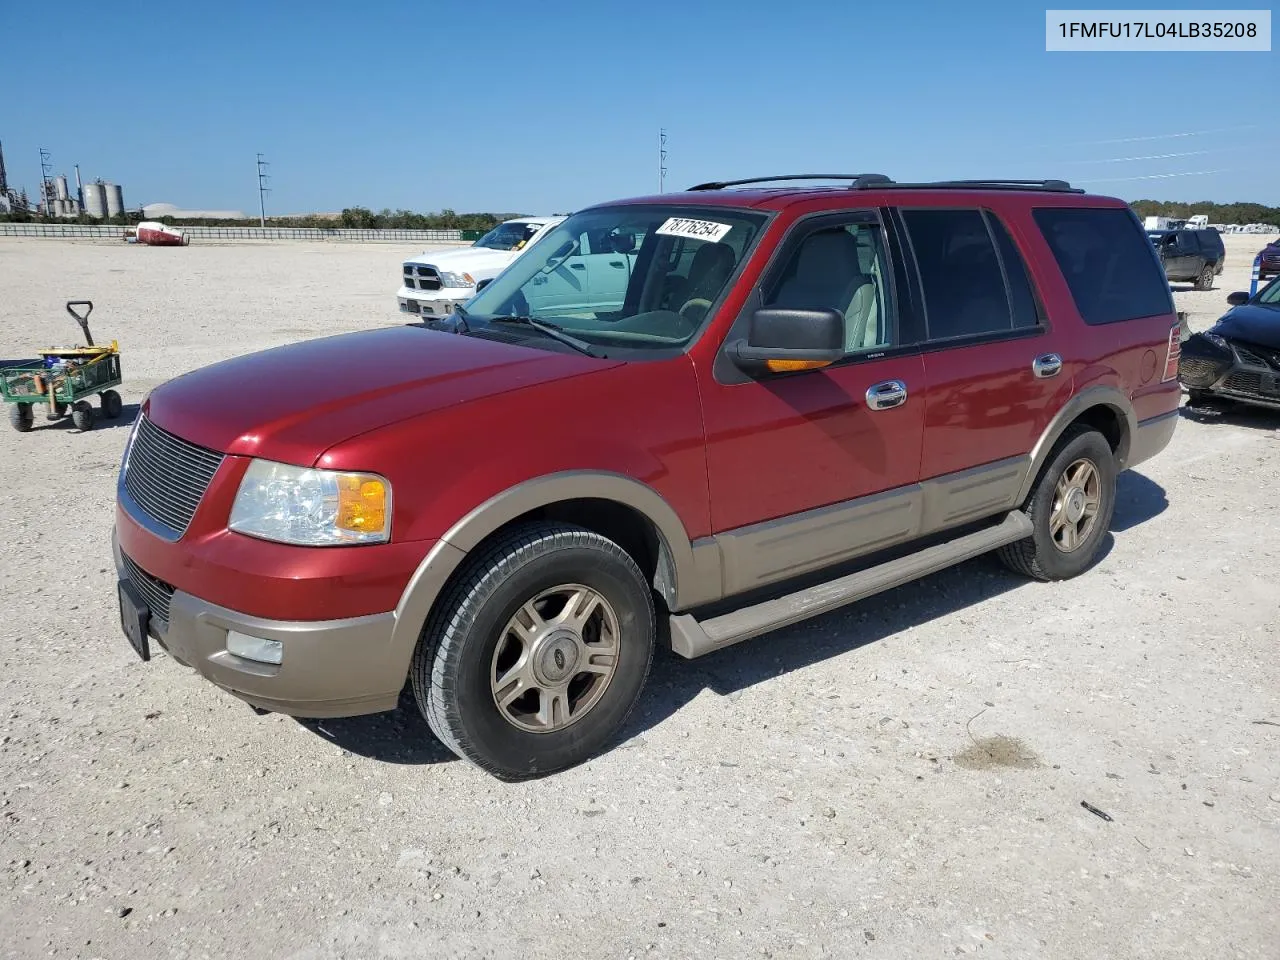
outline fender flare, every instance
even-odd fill
[[[1127,469],[1132,439],[1137,429],[1136,415],[1129,399],[1119,388],[1106,385],[1095,385],[1086,388],[1072,397],[1052,419],[1031,451],[1031,463],[1015,503],[1024,503],[1056,443],[1071,424],[1089,409],[1101,406],[1109,408],[1119,417],[1122,425],[1120,441],[1116,451],[1117,472]]]
[[[523,482],[488,499],[461,518],[437,541],[412,575],[397,606],[393,644],[404,647],[409,656],[434,603],[450,577],[483,540],[516,518],[535,509],[570,500],[587,499],[609,500],[631,508],[647,519],[657,534],[659,553],[655,584],[672,608],[698,602],[704,594],[714,594],[720,587],[719,570],[695,558],[695,552],[684,525],[671,505],[653,488],[626,475],[609,471],[571,470],[546,475]]]

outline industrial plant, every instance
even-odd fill
[[[66,174],[53,175],[49,152],[42,148],[40,152],[41,174],[39,194],[34,208],[25,190],[17,190],[10,185],[7,178],[2,144],[0,144],[0,213],[31,212],[44,216],[70,219],[84,216],[101,220],[110,220],[124,215],[125,210],[122,185],[99,179],[86,183],[82,182],[79,164],[74,165],[75,189],[73,194]]]

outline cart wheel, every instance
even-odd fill
[[[57,420],[65,417],[67,410],[67,403],[59,401],[52,408],[45,406],[46,418],[50,420]]]
[[[73,405],[71,416],[74,426],[81,431],[88,431],[94,426],[95,412],[93,407],[88,401],[80,400]]]
[[[34,418],[32,409],[30,404],[20,403],[15,403],[10,406],[9,413],[10,424],[19,432],[27,432],[32,429]]]
[[[109,419],[114,419],[119,417],[122,411],[122,402],[121,398],[117,392],[113,390],[106,390],[100,396],[102,411],[104,416]]]

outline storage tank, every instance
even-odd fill
[[[93,182],[84,185],[84,203],[85,211],[89,216],[100,219],[106,217],[106,192],[105,185],[101,182]]]
[[[65,175],[58,175],[54,181],[56,199],[60,201],[66,201],[69,197],[69,190],[68,181]]]
[[[124,209],[122,186],[109,182],[104,185],[106,193],[105,197],[107,217],[115,217],[123,215]]]

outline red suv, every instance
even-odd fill
[[[1178,420],[1178,322],[1160,263],[1136,217],[1121,200],[1087,195],[1061,181],[896,182],[875,174],[705,183],[687,191],[610,203],[575,212],[438,327],[411,325],[312,340],[234,359],[180,376],[151,392],[129,439],[120,474],[114,536],[123,631],[144,660],[151,642],[259,710],[322,718],[394,709],[407,678],[432,729],[453,751],[503,779],[541,775],[582,761],[611,741],[637,701],[658,642],[692,659],[995,549],[1010,567],[1041,581],[1071,577],[1090,566],[1112,518],[1117,474],[1164,449]],[[791,180],[841,180],[840,185],[801,188]]]

